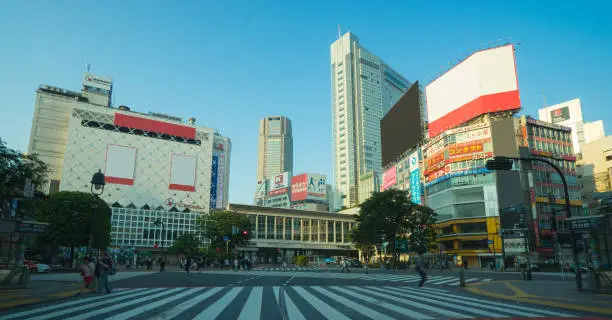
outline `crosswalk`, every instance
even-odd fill
[[[131,319],[284,319],[290,320],[311,319],[332,319],[336,320],[361,319],[427,319],[499,317],[568,317],[577,316],[565,312],[509,302],[500,302],[456,294],[450,291],[432,288],[426,288],[378,286],[292,286],[240,287],[226,286],[228,287],[153,288],[121,289],[107,295],[90,296],[39,307],[31,307],[26,310],[0,314],[0,319],[25,319],[34,320],[67,319],[71,320],[84,319],[124,320]]]
[[[378,274],[374,275],[364,275],[359,277],[364,280],[385,281],[397,282],[406,283],[418,283],[421,279],[419,275],[393,275]],[[431,285],[460,286],[460,281],[458,276],[447,276],[440,275],[436,276],[427,276],[427,285]],[[465,283],[486,282],[492,281],[493,280],[488,278],[474,277],[466,277]]]
[[[305,267],[295,266],[291,266],[293,267],[288,267],[285,269],[281,267],[257,267],[253,268],[253,270],[258,271],[318,271],[339,270],[339,268],[337,267],[331,267],[329,268],[325,266],[309,266]]]
[[[34,275],[30,278],[33,280],[42,281],[61,281],[82,282],[82,276],[78,273],[59,273],[55,274],[51,273],[49,274]],[[144,275],[149,275],[157,272],[153,272],[133,271],[128,272],[117,272],[116,274],[109,277],[109,282],[113,282],[125,279],[127,279]]]

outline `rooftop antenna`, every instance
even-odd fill
[[[86,63],[86,67],[88,74],[90,72],[91,64],[90,63]]]
[[[544,109],[545,108],[547,107],[546,97],[545,96],[545,92],[543,91],[541,93],[542,95]]]
[[[341,26],[342,25],[338,24],[338,40],[341,36]]]

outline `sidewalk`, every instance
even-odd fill
[[[27,287],[13,286],[5,286],[1,287],[0,296],[0,310],[51,300],[67,298],[78,294],[81,290],[82,284],[73,282],[55,282],[51,283],[47,281],[41,281],[31,280]]]
[[[484,282],[469,284],[465,287],[465,290],[472,293],[489,297],[521,302],[594,313],[612,316],[612,308],[611,306],[612,296],[608,295],[577,291],[575,282],[571,281],[537,281],[506,280],[500,281]]]

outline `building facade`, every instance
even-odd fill
[[[325,257],[344,257],[348,256],[357,257],[357,252],[350,241],[348,235],[355,222],[352,215],[341,215],[324,212],[298,210],[281,208],[273,208],[233,204],[229,205],[231,211],[247,215],[252,225],[252,238],[248,247],[237,249],[258,263],[279,263],[283,261],[291,262],[294,256],[307,255],[313,263],[322,262]]]
[[[59,191],[89,191],[91,175],[99,170],[105,174],[106,182],[104,193],[99,197],[112,206],[111,226],[111,244],[117,247],[152,247],[156,244],[162,248],[170,246],[177,237],[185,233],[196,231],[196,221],[199,216],[219,207],[226,207],[229,184],[229,162],[231,146],[229,139],[218,135],[213,129],[194,125],[193,120],[189,123],[181,122],[162,117],[133,112],[128,109],[100,108],[92,106],[79,106],[72,109],[69,115],[66,147]]]
[[[331,65],[333,140],[334,160],[334,179],[336,186],[344,195],[343,206],[350,207],[358,204],[359,188],[359,177],[371,171],[380,174],[382,165],[380,139],[380,121],[389,108],[394,105],[409,88],[411,84],[397,72],[390,68],[386,63],[363,47],[356,36],[350,32],[343,35],[331,45]]]
[[[260,121],[258,153],[258,157],[257,180],[258,182],[284,172],[288,172],[293,170],[293,145],[291,121],[287,117],[281,116],[271,116],[265,118]]]
[[[570,127],[572,131],[573,153],[575,154],[580,153],[582,144],[597,140],[605,136],[603,124],[601,120],[589,123],[585,123],[583,119],[581,102],[579,98],[567,101],[551,106],[544,108],[538,110],[539,120],[565,126]]]
[[[612,191],[612,135],[607,137],[583,144],[581,152],[578,156],[577,167],[578,178],[582,187],[582,194],[585,201],[592,211],[598,207],[597,199],[600,198],[600,193],[603,193]]]
[[[295,176],[293,176],[291,180],[291,208],[296,209],[312,211],[318,211],[325,212],[329,211],[329,202],[327,188],[327,179],[325,175],[309,173],[306,173]]]
[[[369,199],[372,193],[380,191],[380,180],[378,175],[373,171],[368,172],[368,173],[361,175],[359,179],[358,192],[358,205]]]
[[[81,92],[77,92],[42,84],[37,91],[28,150],[28,154],[37,153],[40,159],[47,164],[50,170],[47,185],[42,188],[44,193],[58,192],[64,165],[64,156],[68,135],[68,127],[73,107],[92,107],[105,108],[109,107],[112,96],[112,78],[104,77],[86,73],[84,79]]]

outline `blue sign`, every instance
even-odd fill
[[[213,155],[212,159],[212,163],[211,167],[212,167],[211,177],[210,198],[210,208],[216,208],[217,193],[218,171],[218,157],[217,155]]]
[[[453,177],[456,177],[470,175],[474,175],[486,173],[492,172],[491,171],[485,168],[473,168],[475,169],[470,169],[461,171],[453,172],[449,174],[439,178],[435,179],[434,180],[430,182],[425,184],[426,187],[428,187]]]
[[[410,183],[411,197],[411,201],[416,204],[420,204],[421,202],[421,195],[420,174],[419,169],[417,169],[410,172]]]
[[[488,240],[488,244],[493,244],[493,240]]]
[[[223,236],[223,241],[226,242],[230,239],[229,238],[228,236]]]

